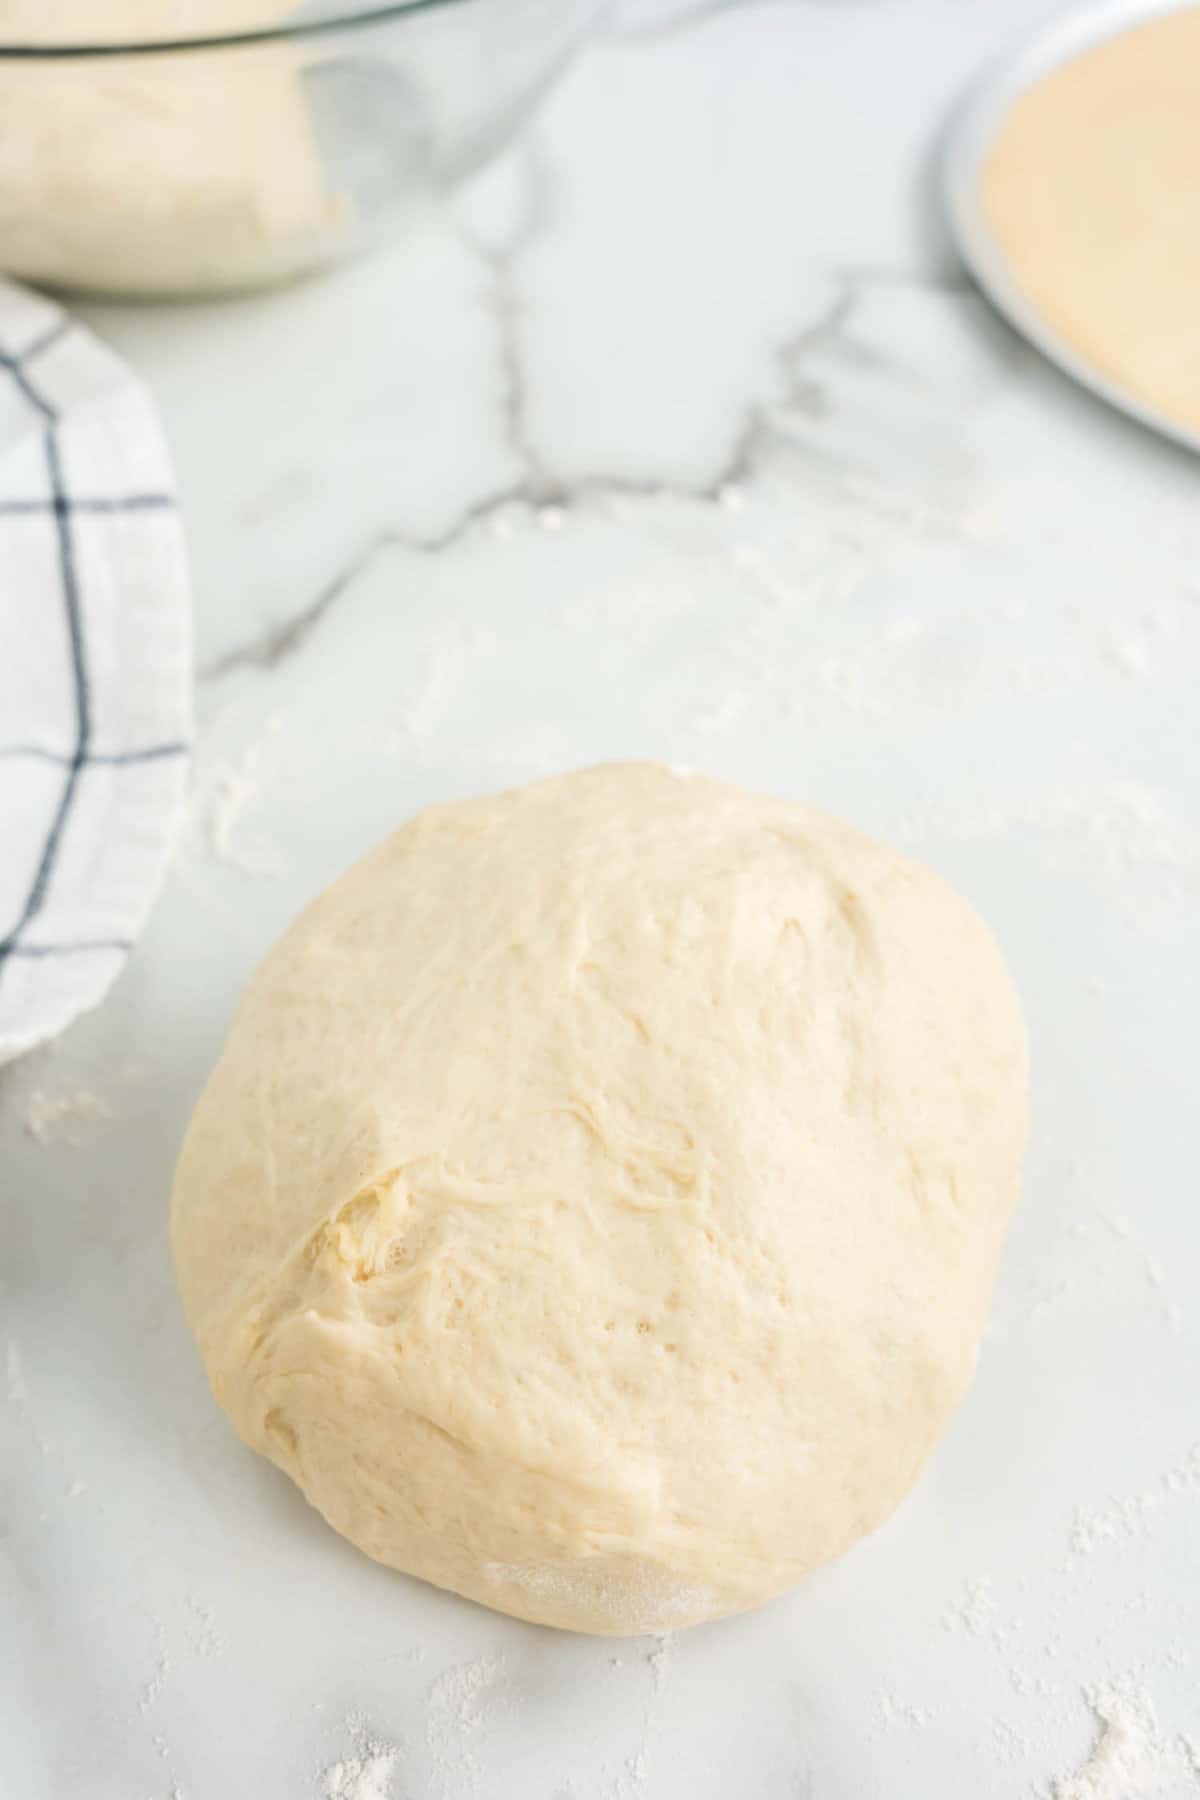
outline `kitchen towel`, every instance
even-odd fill
[[[150,395],[117,357],[51,301],[0,280],[0,1063],[53,1036],[104,996],[122,966],[162,879],[184,796],[191,729],[190,584],[169,456]]]

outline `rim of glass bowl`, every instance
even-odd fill
[[[75,43],[0,43],[0,64],[7,60],[59,62],[77,59],[98,59],[135,56],[167,56],[187,52],[218,50],[316,38],[331,33],[353,30],[467,3],[467,0],[388,0],[387,4],[361,5],[345,12],[330,11],[312,18],[244,30],[174,38],[97,41]]]

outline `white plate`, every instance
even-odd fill
[[[1196,0],[1113,0],[1067,16],[997,61],[967,95],[947,134],[943,164],[944,193],[954,234],[966,264],[987,295],[1018,331],[1078,382],[1138,421],[1194,450],[1200,450],[1200,436],[1137,398],[1067,344],[1019,290],[1006,254],[990,228],[983,205],[981,176],[986,158],[1006,116],[1022,94],[1053,71],[1095,45],[1152,18],[1188,9]]]
[[[185,784],[191,726],[190,606],[186,562],[170,461],[152,400],[120,360],[57,306],[18,287],[0,281],[0,1063],[46,1040],[102,998],[120,970],[160,883]]]

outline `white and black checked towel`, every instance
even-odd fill
[[[0,1062],[49,1038],[102,998],[118,972],[159,886],[183,798],[191,724],[190,607],[186,561],[168,453],[150,397],[119,359],[49,301],[0,281]]]

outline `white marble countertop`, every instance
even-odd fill
[[[154,385],[175,446],[196,568],[200,735],[193,810],[167,888],[119,986],[99,1012],[0,1079],[0,1329],[9,1356],[0,1416],[5,1595],[0,1611],[0,1788],[20,1800],[299,1800],[341,1787],[349,1800],[1003,1800],[1034,1793],[1093,1800],[1200,1792],[1200,1476],[1195,923],[1200,875],[1200,523],[1196,463],[1075,390],[1001,327],[961,277],[935,203],[934,142],[952,96],[991,48],[1055,10],[1053,0],[780,3],[729,7],[669,28],[630,5],[635,32],[580,61],[513,156],[404,246],[294,292],[210,307],[81,309]],[[877,1538],[764,1612],[661,1643],[573,1639],[510,1622],[374,1567],[331,1534],[277,1473],[240,1448],[212,1403],[175,1299],[165,1228],[170,1172],[184,1121],[245,978],[284,921],[339,868],[417,806],[604,757],[655,755],[814,802],[918,853],[963,887],[999,931],[1028,1004],[1036,1114],[1028,1178],[975,1388],[912,1502]]]

